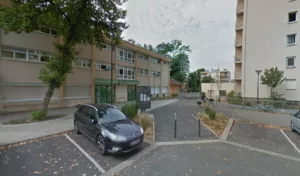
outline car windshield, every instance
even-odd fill
[[[120,110],[113,108],[109,108],[104,110],[99,108],[98,113],[100,120],[101,123],[108,123],[122,120],[126,119],[126,117]]]

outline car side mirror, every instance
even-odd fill
[[[92,119],[91,122],[92,124],[96,124],[97,120],[96,122],[96,119]]]

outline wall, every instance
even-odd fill
[[[126,102],[127,100],[127,85],[116,85],[116,102]]]
[[[211,84],[213,83],[202,83],[201,86],[202,86],[201,89],[202,87],[202,92],[205,92],[207,97],[209,97],[208,91],[213,90],[214,94],[215,95],[211,97],[213,98],[217,98],[219,95],[219,90],[226,90],[226,94],[233,90],[234,90],[234,83],[220,83],[220,84],[219,88],[218,85],[215,83]]]
[[[260,0],[252,0],[248,2],[246,38],[246,57],[244,58],[245,70],[243,70],[245,74],[245,80],[242,81],[245,83],[245,97],[256,97],[257,75],[254,70],[266,70],[264,69],[277,66],[280,70],[284,71],[284,77],[291,79],[296,79],[296,90],[286,90],[284,81],[275,91],[284,95],[285,98],[289,100],[300,100],[300,69],[296,68],[286,68],[286,57],[291,56],[296,56],[296,67],[299,67],[300,49],[299,40],[300,42],[299,33],[300,26],[299,19],[300,1],[264,0],[263,2]],[[286,35],[299,32],[298,33],[296,41],[297,45],[293,46],[287,46],[287,42]],[[298,23],[288,24],[288,13],[297,10],[298,10]],[[264,85],[260,85],[260,98],[269,97],[270,93],[270,89]]]

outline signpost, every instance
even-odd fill
[[[136,93],[137,92],[136,100],[138,107],[141,111],[141,112],[145,112],[146,109],[150,109],[151,107],[151,87],[149,86],[139,86],[138,85]]]

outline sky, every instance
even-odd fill
[[[132,38],[137,42],[141,44],[151,44],[155,46],[160,43],[164,42],[168,42],[174,39],[182,40],[185,45],[189,45],[192,51],[189,55],[190,61],[190,71],[194,71],[200,68],[204,68],[208,70],[220,68],[221,69],[229,69],[233,74],[234,60],[235,21],[236,3],[237,0],[129,0],[123,7],[127,9],[127,14],[126,21],[129,27],[122,36],[126,39]]]

